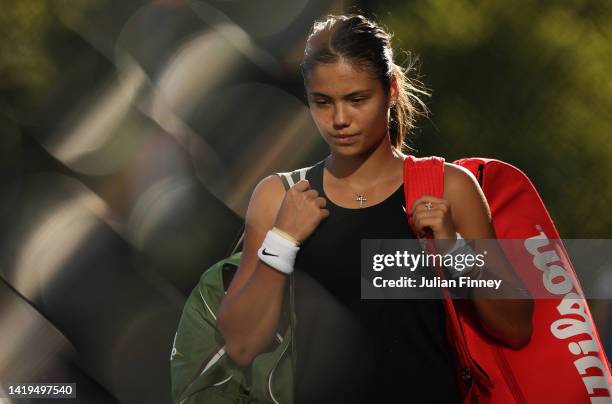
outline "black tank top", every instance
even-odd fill
[[[444,323],[444,311],[440,300],[361,300],[360,255],[361,239],[401,239],[414,238],[404,211],[405,199],[402,185],[388,198],[378,204],[360,209],[349,209],[338,206],[326,198],[330,214],[303,244],[296,258],[295,268],[296,326],[296,342],[297,354],[295,384],[296,403],[392,403],[401,402],[436,403],[456,403],[460,401],[454,372],[455,363],[446,339]],[[326,197],[322,186],[324,160],[311,168],[306,177],[320,196]]]

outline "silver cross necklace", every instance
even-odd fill
[[[359,208],[363,208],[363,205],[367,200],[365,193],[361,193],[355,192],[354,188],[347,182],[345,182],[349,188],[351,188],[352,191],[355,196],[355,200],[360,203],[359,204]],[[368,189],[370,189],[375,188],[378,184],[378,180],[374,185],[369,187]],[[329,156],[327,160],[328,162],[328,168],[329,166]]]
[[[355,191],[353,187],[347,182],[346,183],[353,193],[357,202],[359,202],[359,208],[363,208],[364,202],[368,201],[367,200],[366,194],[362,192],[360,193]],[[368,188],[367,189],[372,191],[373,192],[377,186],[379,181],[376,182],[376,183]]]
[[[359,194],[355,193],[356,197],[356,202],[357,200],[360,204],[360,208],[364,207],[363,206],[363,202],[367,201],[367,199],[364,194]]]

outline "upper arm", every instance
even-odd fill
[[[492,239],[496,238],[492,222],[491,212],[485,196],[476,179],[470,171],[460,166],[449,163],[445,163],[444,176],[444,198],[450,202],[451,208],[451,213],[456,230],[466,239]]]
[[[496,278],[504,281],[501,291],[494,295],[484,289],[473,293],[486,298],[473,300],[479,317],[483,325],[490,335],[503,340],[516,350],[528,342],[532,331],[531,318],[533,311],[533,300],[525,301],[525,296],[521,291],[520,300],[498,300],[505,294],[510,297],[517,296],[516,288],[524,288],[512,265],[505,255],[497,240],[492,221],[492,217],[488,203],[474,175],[468,170],[453,164],[446,164],[445,169],[445,198],[450,202],[451,214],[456,231],[460,233],[462,237],[473,242],[474,248],[478,253],[487,254],[485,267]]]
[[[240,265],[227,291],[227,296],[231,295],[240,289],[248,280],[251,275],[254,271],[258,260],[257,252],[263,241],[268,231],[273,227],[279,210],[285,195],[285,190],[280,178],[278,175],[273,174],[260,181],[255,188],[250,199],[245,219],[245,230],[243,248]]]

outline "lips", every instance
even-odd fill
[[[336,142],[342,144],[348,144],[354,142],[355,138],[359,135],[355,134],[342,134],[340,135],[332,135],[332,137],[335,141]]]

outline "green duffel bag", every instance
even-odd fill
[[[174,403],[205,403],[209,404],[242,403],[265,403],[288,404],[293,403],[293,371],[294,349],[292,342],[291,311],[289,307],[284,310],[279,329],[284,330],[284,334],[277,333],[273,346],[266,352],[259,354],[249,368],[241,368],[235,365],[226,354],[224,341],[216,325],[216,315],[225,292],[239,264],[242,252],[238,252],[220,261],[205,271],[200,280],[187,299],[174,341],[171,357],[172,395]],[[293,302],[292,280],[289,284],[289,302]]]
[[[267,351],[259,354],[248,368],[241,368],[235,365],[226,354],[224,340],[216,325],[217,313],[223,297],[240,262],[241,252],[236,252],[242,240],[239,240],[229,257],[218,262],[206,270],[191,293],[186,302],[174,341],[171,357],[172,396],[175,404],[196,404],[257,403],[292,404],[294,400],[293,389],[293,380],[296,356],[295,347],[294,276],[290,275],[276,338]],[[307,171],[311,166],[288,173],[278,173],[286,190],[298,181],[305,178]]]

